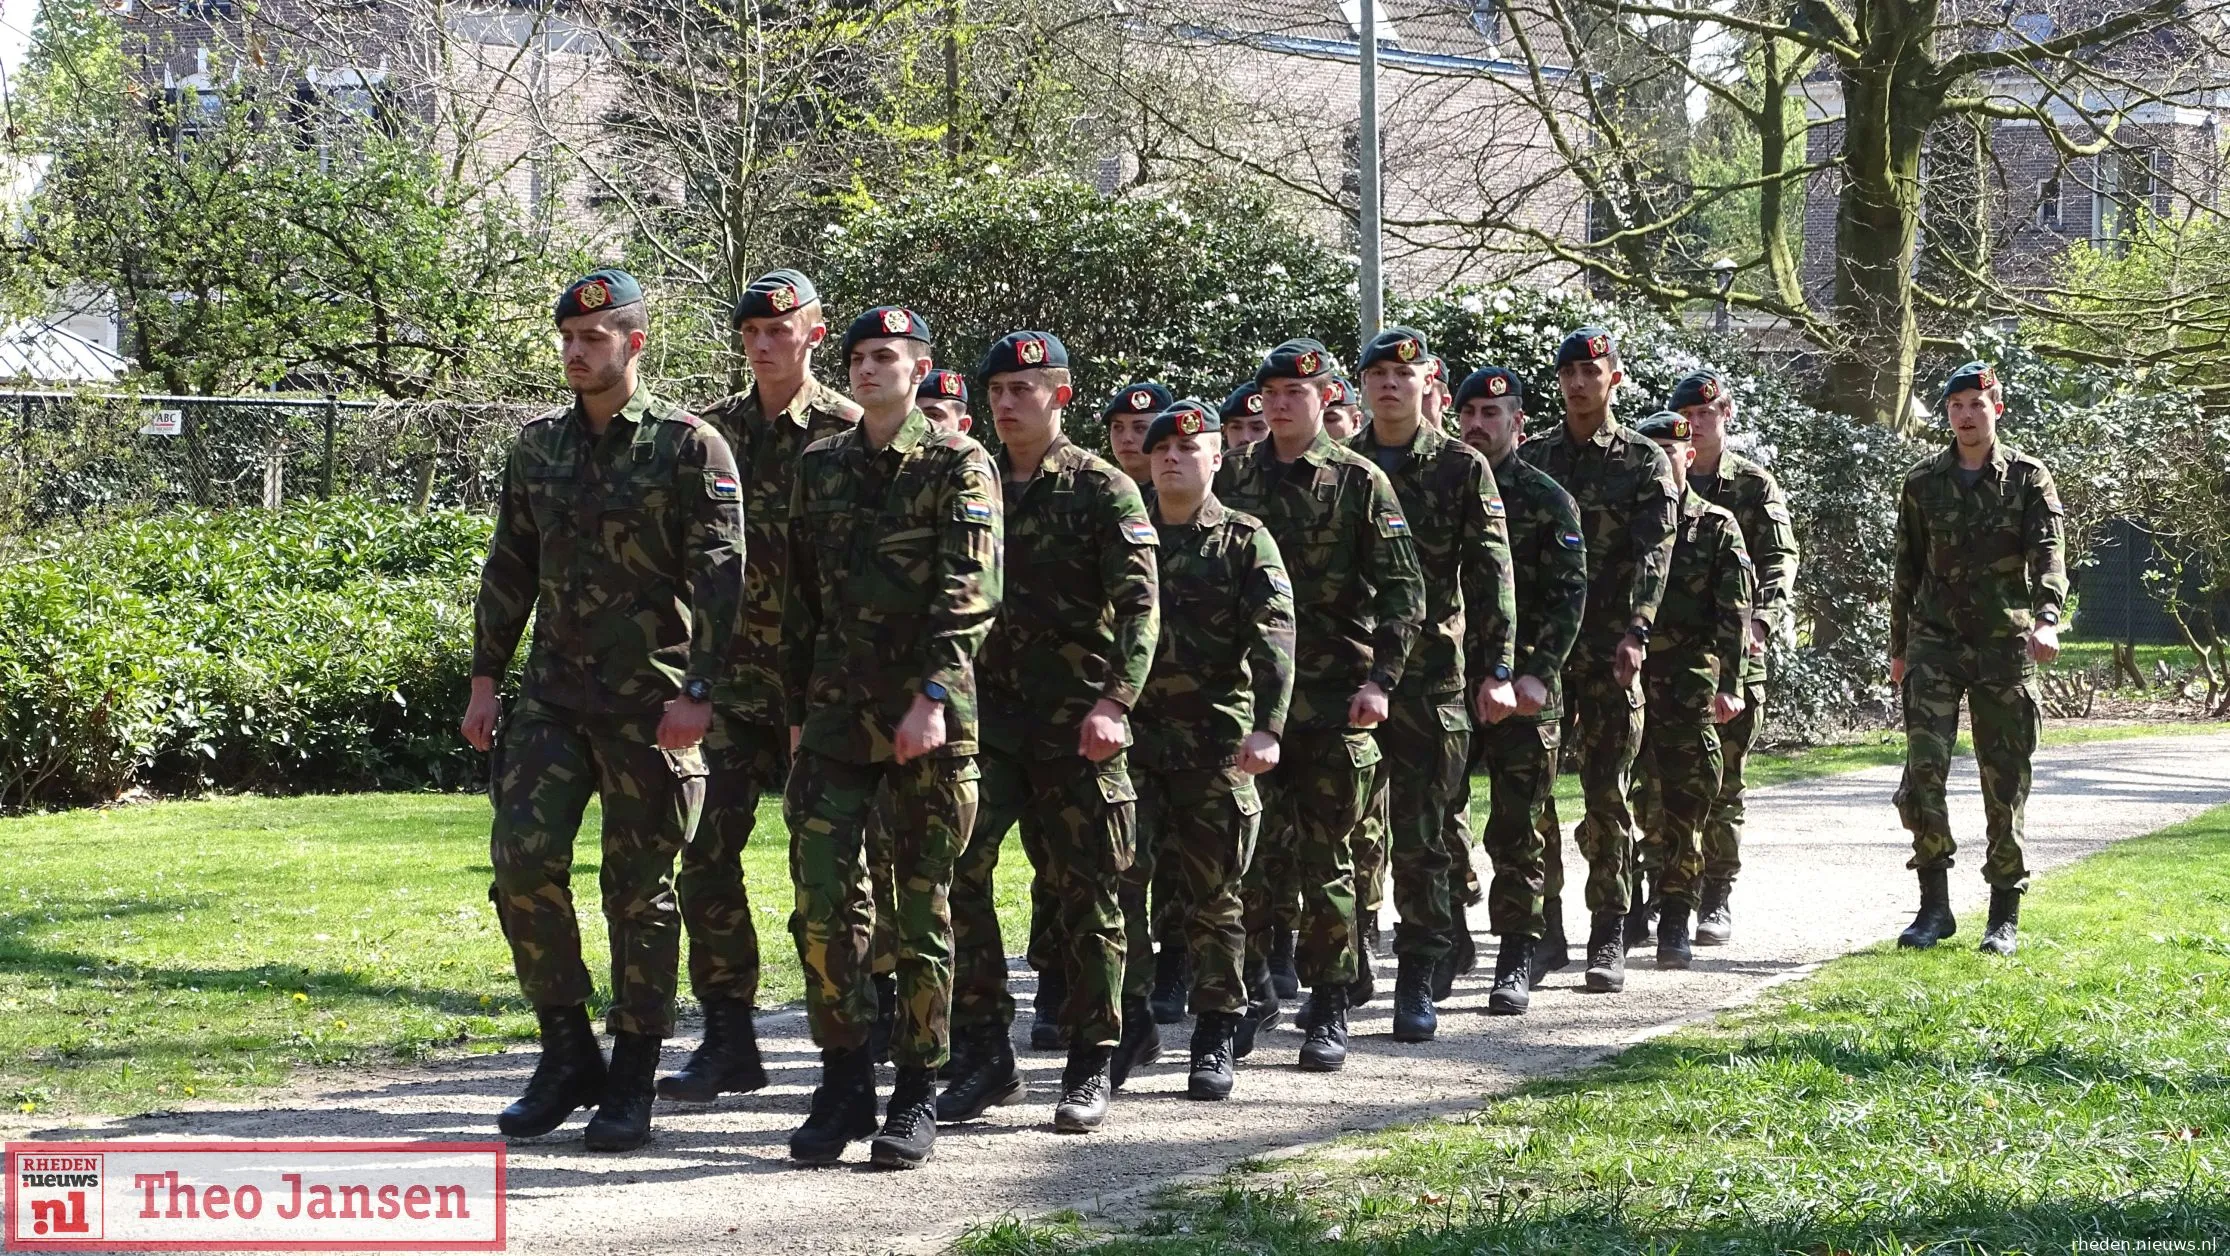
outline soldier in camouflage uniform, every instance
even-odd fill
[[[1900,938],[1901,947],[1928,947],[1956,932],[1948,898],[1948,875],[1955,851],[1944,790],[1963,696],[1968,702],[1986,816],[1987,847],[1982,874],[1992,889],[1989,922],[1980,949],[2007,956],[2016,950],[2019,907],[2028,877],[2020,841],[2033,752],[2042,727],[2035,667],[2057,657],[2060,619],[2069,588],[2064,565],[2063,511],[2052,476],[2040,460],[2002,445],[1996,434],[2004,396],[1993,367],[1974,361],[1952,372],[1940,399],[1954,436],[1952,447],[1910,469],[1900,492],[1891,610],[1891,680],[1902,687],[1908,741],[1905,773],[1895,801],[1915,844],[1911,862],[1923,886],[1921,911]]]
[[[1600,328],[1582,327],[1561,342],[1555,362],[1567,412],[1562,426],[1521,445],[1520,457],[1551,475],[1573,497],[1581,512],[1590,577],[1582,634],[1565,669],[1565,692],[1578,717],[1577,743],[1568,749],[1578,761],[1586,811],[1574,837],[1590,865],[1585,898],[1592,920],[1586,983],[1589,990],[1612,993],[1624,989],[1625,913],[1646,903],[1646,894],[1631,877],[1635,831],[1627,797],[1630,770],[1643,729],[1642,665],[1669,562],[1679,499],[1666,458],[1655,444],[1615,421],[1609,408],[1622,374],[1612,337]],[[1553,805],[1544,818],[1551,862],[1559,859]]]
[[[1219,405],[1218,414],[1224,426],[1226,456],[1237,450],[1266,439],[1269,434],[1268,420],[1264,412],[1261,387],[1250,378],[1233,389]]]
[[[1068,355],[1051,333],[1021,330],[995,343],[979,366],[1002,445],[995,459],[1006,504],[1006,599],[980,659],[985,714],[982,807],[953,886],[958,955],[954,1026],[970,1041],[963,1070],[937,1104],[939,1121],[965,1121],[1023,1094],[1008,1036],[1014,1013],[991,884],[1006,833],[1026,812],[1039,822],[1043,853],[1034,857],[1056,913],[1048,932],[1068,980],[1063,1020],[1072,1037],[1053,1125],[1061,1132],[1090,1132],[1105,1120],[1118,1041],[1146,1063],[1156,1029],[1142,1007],[1121,1007],[1126,941],[1118,883],[1131,864],[1135,840],[1135,797],[1127,766],[1128,714],[1147,678],[1159,627],[1155,535],[1136,485],[1115,466],[1064,438],[1061,413],[1071,396]]]
[[[972,420],[969,410],[969,392],[965,374],[947,369],[939,368],[930,371],[917,389],[916,403],[932,425],[945,431],[964,434],[970,431]]]
[[[802,1164],[834,1163],[849,1142],[875,1133],[876,1096],[870,1042],[876,1011],[870,974],[872,922],[867,838],[878,790],[888,789],[899,1011],[890,1049],[898,1073],[886,1118],[871,1151],[875,1164],[904,1168],[924,1162],[934,1143],[934,1071],[947,1054],[953,937],[947,898],[953,865],[974,821],[977,805],[975,657],[1001,600],[1001,506],[990,456],[968,437],[933,428],[914,402],[931,362],[931,329],[916,312],[887,305],[863,312],[847,329],[842,348],[862,423],[808,448],[800,459],[791,502],[790,562],[781,659],[797,754],[784,797],[810,1030],[822,1053],[822,1076],[807,1120],[790,1138],[790,1155]]]
[[[1389,772],[1380,772],[1362,815],[1349,839],[1354,868],[1357,915],[1358,975],[1349,992],[1350,1007],[1361,1006],[1375,997],[1375,972],[1371,961],[1379,952],[1379,919],[1384,905],[1387,885],[1387,839],[1390,811]],[[1297,996],[1300,982],[1295,962],[1295,938],[1301,919],[1299,887],[1279,891],[1276,928],[1269,962],[1275,990],[1282,999]],[[1356,387],[1344,377],[1335,375],[1331,380],[1332,396],[1324,408],[1323,430],[1334,442],[1345,446],[1363,429],[1366,419]]]
[[[714,685],[726,672],[741,594],[740,480],[730,448],[713,427],[653,395],[637,373],[648,329],[641,287],[624,272],[600,269],[568,286],[554,310],[573,404],[527,423],[510,453],[476,606],[470,702],[460,732],[477,749],[496,744],[497,691],[530,619],[535,626],[521,694],[505,723],[492,773],[491,893],[524,992],[537,1009],[543,1051],[524,1095],[498,1119],[512,1138],[545,1135],[581,1106],[599,1106],[584,1135],[591,1150],[629,1150],[647,1139],[660,1041],[672,1033],[681,923],[672,885],[673,860],[696,829],[706,767],[699,745],[713,716]],[[602,800],[601,889],[610,933],[613,1053],[607,1069],[585,1010],[594,988],[583,960],[570,883],[578,824],[591,798]]]
[[[1155,380],[1133,382],[1115,391],[1102,407],[1100,418],[1106,428],[1112,459],[1141,488],[1151,480],[1148,461],[1143,450],[1143,439],[1154,418],[1173,402],[1174,396],[1168,387]]]
[[[1446,809],[1463,780],[1472,720],[1465,692],[1474,687],[1480,708],[1498,720],[1515,710],[1511,689],[1515,585],[1501,499],[1486,458],[1424,420],[1431,356],[1423,334],[1405,326],[1385,329],[1364,347],[1359,366],[1371,402],[1372,422],[1348,446],[1385,472],[1406,514],[1427,597],[1424,626],[1377,737],[1385,758],[1380,775],[1391,780],[1391,861],[1397,923],[1393,945],[1398,962],[1392,1037],[1398,1042],[1429,1042],[1436,1032],[1435,977],[1458,932],[1469,932],[1451,892],[1450,854],[1441,835]]]
[[[1555,480],[1517,455],[1524,422],[1522,381],[1506,368],[1489,366],[1464,379],[1455,399],[1465,441],[1489,459],[1503,502],[1515,577],[1516,633],[1512,713],[1497,721],[1484,709],[1475,742],[1478,761],[1489,777],[1490,809],[1483,837],[1495,874],[1486,896],[1491,928],[1499,942],[1489,1014],[1516,1015],[1527,1011],[1530,991],[1552,965],[1562,967],[1561,865],[1551,863],[1537,827],[1551,810],[1562,718],[1561,677],[1580,632],[1588,587],[1585,542],[1577,506]],[[1456,804],[1468,808],[1468,790]]]
[[[1634,807],[1645,834],[1641,858],[1660,886],[1661,917],[1657,930],[1657,967],[1684,970],[1692,961],[1689,924],[1704,871],[1699,833],[1721,786],[1722,759],[1719,728],[1742,713],[1742,659],[1751,613],[1755,575],[1734,514],[1694,493],[1686,476],[1694,454],[1689,420],[1667,410],[1647,417],[1636,429],[1664,449],[1684,497],[1675,545],[1645,667],[1646,727],[1635,770]]]
[[[1247,877],[1249,965],[1266,952],[1273,919],[1273,887],[1282,883],[1302,886],[1304,923],[1298,959],[1299,975],[1314,990],[1303,1020],[1302,1069],[1328,1072],[1345,1064],[1347,989],[1357,976],[1353,872],[1348,840],[1372,788],[1380,755],[1369,730],[1383,722],[1425,615],[1424,588],[1406,518],[1386,476],[1375,464],[1332,442],[1321,427],[1332,356],[1319,342],[1295,339],[1273,349],[1257,372],[1272,436],[1223,466],[1215,490],[1226,505],[1261,518],[1277,541],[1295,591],[1297,630],[1295,694],[1278,768],[1268,776],[1266,841]],[[1278,1009],[1264,979],[1240,1033],[1242,1049]]]
[[[1147,885],[1175,879],[1191,966],[1191,1007],[1198,1017],[1192,1041],[1188,1093],[1193,1099],[1223,1100],[1233,1088],[1237,1028],[1247,1000],[1242,975],[1246,939],[1240,887],[1257,842],[1261,805],[1253,777],[1275,766],[1292,687],[1294,627],[1291,586],[1274,541],[1260,521],[1222,506],[1209,489],[1221,461],[1221,422],[1207,404],[1187,398],[1156,418],[1143,442],[1156,478],[1147,505],[1159,528],[1158,574],[1165,615],[1154,665],[1134,716],[1137,741],[1132,770],[1141,799],[1139,856],[1122,888],[1131,944],[1126,1007],[1145,994],[1144,941]]]

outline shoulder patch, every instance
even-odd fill
[[[1265,572],[1269,584],[1275,593],[1291,598],[1293,592],[1292,586],[1286,572],[1280,567],[1269,567]]]
[[[1158,544],[1158,535],[1155,528],[1147,520],[1136,518],[1121,520],[1120,530],[1125,540],[1135,546],[1154,546]]]
[[[987,502],[963,499],[956,502],[953,514],[954,521],[987,526],[991,524],[995,516],[994,508]]]
[[[1558,541],[1561,546],[1569,550],[1584,550],[1585,542],[1583,537],[1579,532],[1567,530],[1559,535]]]
[[[1788,524],[1792,522],[1790,514],[1785,505],[1777,502],[1767,503],[1764,512],[1769,519],[1777,523]]]
[[[1490,516],[1499,517],[1506,517],[1506,506],[1501,496],[1497,495],[1489,500],[1487,504],[1487,512]]]
[[[1410,535],[1410,529],[1403,514],[1389,512],[1382,514],[1379,519],[1380,534],[1384,537],[1406,537]]]
[[[729,471],[717,469],[706,469],[702,474],[707,498],[716,501],[729,502],[740,501],[740,483],[736,475]]]

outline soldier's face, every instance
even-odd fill
[[[932,368],[932,357],[928,346],[911,339],[886,338],[859,341],[853,346],[848,364],[851,395],[864,409],[886,412],[909,404],[922,380]]]
[[[1658,439],[1654,442],[1665,452],[1672,467],[1676,485],[1684,489],[1687,483],[1689,465],[1693,462],[1695,453],[1693,445],[1687,442]]]
[[[988,379],[986,393],[996,430],[1002,442],[1020,441],[1026,445],[1050,441],[1055,428],[1059,411],[1069,398],[1070,386],[1053,384],[1044,370],[1006,371]]]
[[[1362,412],[1358,407],[1343,405],[1326,406],[1323,420],[1324,430],[1335,440],[1344,441],[1356,434],[1362,427]]]
[[[1272,380],[1263,386],[1261,394],[1270,434],[1281,442],[1304,443],[1313,439],[1322,428],[1324,408],[1327,400],[1326,385],[1319,380],[1283,378]]]
[[[1262,413],[1248,413],[1225,420],[1223,434],[1230,448],[1240,448],[1261,441],[1269,435],[1268,419]]]
[[[1391,361],[1375,362],[1363,371],[1363,384],[1374,414],[1405,419],[1421,417],[1429,386],[1427,368],[1421,364],[1408,364]]]
[[[755,377],[787,380],[803,374],[813,350],[828,334],[818,302],[782,316],[743,319],[737,326],[739,345]]]
[[[965,408],[957,399],[941,398],[934,400],[923,400],[917,404],[932,425],[946,431],[965,433],[969,430],[972,420]]]
[[[1197,498],[1206,492],[1222,462],[1222,436],[1215,432],[1204,432],[1194,435],[1170,435],[1157,444],[1149,457],[1152,481],[1158,493],[1189,500]]]
[[[1140,447],[1154,416],[1117,413],[1109,417],[1108,424],[1110,448],[1116,462],[1136,481],[1145,482],[1150,476],[1148,460]]]
[[[1592,415],[1607,411],[1613,390],[1623,377],[1612,357],[1586,361],[1569,362],[1558,369],[1557,377],[1561,394],[1568,411]]]
[[[1499,462],[1515,449],[1522,429],[1523,415],[1518,403],[1509,397],[1477,398],[1467,401],[1460,416],[1461,435],[1466,444],[1484,455],[1492,462]]]
[[[1996,423],[2004,407],[1993,390],[1970,389],[1953,395],[1945,403],[1947,418],[1958,444],[1969,450],[1987,449],[1994,443]]]
[[[1679,412],[1690,421],[1693,440],[1702,445],[1715,448],[1723,444],[1727,420],[1731,419],[1732,405],[1731,399],[1723,397],[1717,401],[1684,407]]]
[[[640,352],[647,338],[644,331],[624,329],[614,325],[613,312],[607,310],[566,319],[558,328],[559,344],[568,386],[577,393],[596,393],[614,389],[624,382],[627,363]]]

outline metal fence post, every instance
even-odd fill
[[[324,417],[324,437],[320,497],[328,501],[332,495],[334,478],[338,416],[339,408],[337,395],[329,393],[326,398]]]

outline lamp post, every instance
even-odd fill
[[[1359,0],[1359,120],[1358,131],[1359,203],[1358,216],[1360,333],[1358,344],[1366,344],[1378,334],[1383,322],[1383,283],[1381,270],[1379,137],[1377,99],[1377,0]]]

